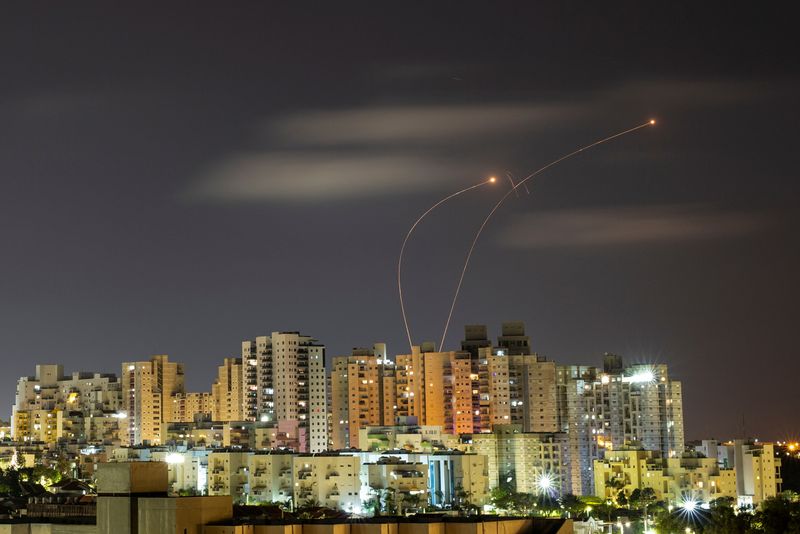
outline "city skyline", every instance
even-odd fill
[[[13,399],[14,381],[38,363],[63,363],[66,369],[120,372],[119,363],[165,354],[187,366],[187,389],[207,391],[225,357],[239,357],[240,341],[287,330],[309,332],[327,346],[327,359],[384,341],[390,355],[407,353],[393,271],[403,236],[417,215],[447,193],[498,175],[498,188],[470,192],[429,217],[408,246],[405,286],[416,341],[439,341],[461,261],[484,214],[508,189],[505,171],[522,176],[573,148],[655,116],[659,126],[584,155],[542,176],[506,206],[479,245],[452,324],[486,323],[495,336],[503,320],[525,321],[534,350],[562,364],[601,364],[603,352],[620,354],[630,363],[665,364],[684,385],[686,438],[746,435],[782,440],[799,433],[790,396],[799,363],[793,356],[800,257],[792,135],[797,116],[797,75],[786,32],[775,30],[771,8],[754,13],[700,7],[675,10],[634,6],[612,22],[601,8],[518,8],[502,14],[464,5],[456,15],[444,7],[390,13],[354,10],[308,14],[289,8],[178,12],[176,28],[147,10],[107,6],[100,26],[86,6],[42,10],[32,27],[15,24],[14,9],[0,23],[5,81],[0,91],[1,242],[6,260],[0,266],[0,348],[6,372],[0,382],[5,414]],[[461,331],[453,327],[444,348],[457,349]],[[570,32],[555,23],[570,18]]]

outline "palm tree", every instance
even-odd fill
[[[465,489],[461,483],[458,483],[455,488],[455,493],[456,501],[455,506],[459,511],[471,508],[473,504],[469,501],[472,497],[473,493],[470,491],[465,490]]]
[[[569,518],[577,518],[585,510],[586,506],[578,497],[571,493],[568,493],[561,497],[560,502],[561,505],[567,513]]]
[[[419,508],[421,503],[423,502],[423,498],[420,494],[416,493],[407,493],[403,494],[402,501],[403,506],[408,510],[416,512]]]

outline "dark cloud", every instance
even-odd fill
[[[354,108],[302,111],[267,121],[255,141],[264,145],[263,150],[229,154],[210,168],[189,190],[186,197],[194,200],[297,202],[337,201],[387,194],[411,194],[423,191],[441,189],[443,184],[463,180],[484,166],[479,152],[465,152],[464,147],[477,144],[484,155],[488,152],[500,154],[521,135],[530,142],[574,127],[590,118],[596,120],[627,106],[657,103],[657,109],[666,116],[678,106],[690,109],[711,105],[728,106],[756,96],[753,84],[731,82],[663,80],[630,82],[612,89],[601,89],[589,95],[573,95],[530,102],[501,102],[467,105],[463,104],[369,105]],[[510,158],[506,149],[503,157]]]
[[[242,202],[331,202],[424,190],[434,190],[441,185],[442,180],[450,181],[460,173],[465,174],[470,172],[469,166],[422,155],[406,154],[349,154],[337,152],[271,152],[248,154],[230,157],[210,172],[208,176],[187,193],[187,199]]]

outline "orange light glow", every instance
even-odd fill
[[[496,180],[497,179],[493,176],[489,178],[489,182],[494,183]]]
[[[652,119],[648,122],[652,125],[655,125],[656,122],[655,119]]]

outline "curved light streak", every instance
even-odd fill
[[[482,186],[495,182],[496,178],[492,177],[491,178],[453,193],[440,200],[423,213],[413,224],[407,233],[401,247],[397,267],[397,281],[401,312],[409,344],[410,350],[413,346],[412,338],[408,322],[404,304],[401,276],[402,265],[404,252],[408,241],[414,231],[419,224],[426,216],[440,205],[453,198],[464,193]]]
[[[473,251],[484,229],[494,214],[502,205],[511,194],[516,192],[516,189],[537,175],[558,164],[589,149],[617,138],[649,126],[655,125],[655,120],[649,120],[647,122],[603,138],[560,157],[535,171],[522,180],[518,181],[515,186],[504,195],[495,205],[490,211],[479,228],[472,242],[466,257],[456,289],[448,315],[443,334],[439,346],[439,350],[442,351],[453,313]]]

